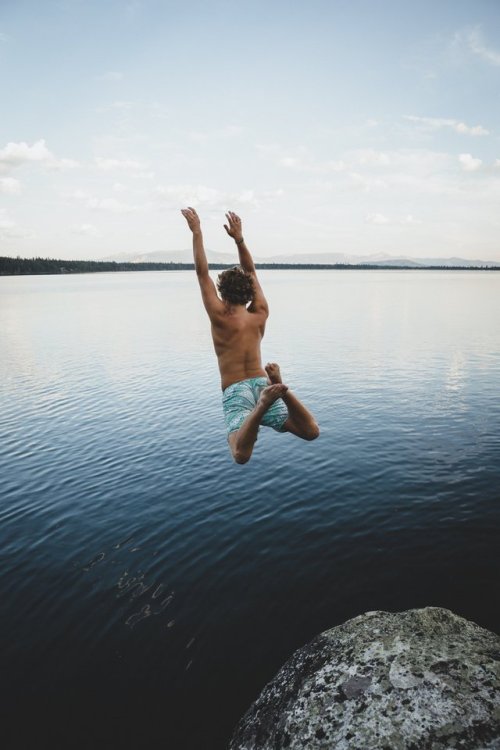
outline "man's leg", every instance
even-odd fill
[[[284,398],[288,387],[280,382],[266,387],[261,391],[258,402],[253,410],[246,418],[239,429],[229,434],[228,441],[234,459],[237,463],[244,464],[250,459],[257,436],[260,423],[265,413],[274,402],[279,398]]]
[[[319,435],[319,427],[313,416],[294,394],[288,391],[281,397],[288,408],[289,416],[284,424],[283,429],[292,433],[306,440],[315,440]],[[264,367],[272,384],[278,384],[282,383],[281,375],[279,365],[275,363],[269,363]]]

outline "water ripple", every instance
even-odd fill
[[[2,297],[0,405],[1,548],[4,556],[0,577],[7,613],[2,626],[8,684],[24,696],[19,703],[28,715],[35,708],[26,695],[26,683],[41,695],[54,691],[59,706],[69,684],[83,706],[90,693],[105,706],[109,697],[141,706],[159,696],[172,724],[193,707],[217,717],[220,705],[233,706],[234,670],[255,694],[293,649],[324,629],[370,608],[402,609],[432,603],[447,606],[493,629],[500,627],[494,600],[483,591],[494,590],[497,550],[500,437],[500,344],[495,320],[500,319],[499,275],[447,276],[446,309],[443,305],[442,274],[263,274],[273,312],[264,346],[264,358],[282,360],[284,375],[317,416],[323,434],[313,444],[261,429],[252,461],[242,468],[231,461],[222,420],[220,388],[205,316],[191,275],[128,274],[105,278],[0,279],[6,295]],[[60,300],[69,294],[72,302],[61,315]],[[469,299],[467,325],[463,315],[463,298]],[[294,293],[309,302],[298,310]]]

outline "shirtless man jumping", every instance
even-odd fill
[[[233,211],[226,214],[228,224],[224,224],[227,234],[236,241],[241,266],[223,271],[218,277],[217,286],[221,299],[217,294],[215,285],[209,274],[208,264],[204,249],[200,220],[194,208],[181,210],[193,234],[194,262],[203,302],[211,322],[212,337],[220,371],[223,394],[223,408],[229,444],[234,460],[241,465],[248,462],[252,453],[260,425],[269,426],[279,432],[289,432],[306,440],[313,440],[319,436],[319,428],[313,416],[282,381],[279,367],[275,362],[262,367],[260,346],[269,313],[268,305],[257,277],[254,262],[243,238],[241,219]]]

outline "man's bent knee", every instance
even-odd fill
[[[315,422],[314,425],[312,425],[305,431],[303,436],[305,440],[311,441],[316,439],[320,436],[320,431],[319,427]]]
[[[236,463],[240,464],[244,464],[248,462],[250,460],[251,454],[242,453],[242,452],[237,450],[233,452],[233,458]]]

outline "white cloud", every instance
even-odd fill
[[[16,179],[8,177],[3,177],[5,178],[0,178],[0,193],[15,194],[20,193],[21,189],[21,183]]]
[[[371,213],[366,215],[365,220],[366,223],[378,225],[385,225],[390,223],[390,221],[384,214],[380,213]]]
[[[0,219],[0,238],[8,239],[17,237],[18,235],[15,229],[15,223]]]
[[[78,162],[71,159],[58,159],[54,155],[47,147],[44,138],[31,145],[25,142],[10,142],[2,149],[0,149],[0,171],[8,171],[30,162],[37,162],[49,167],[57,169],[72,168],[78,166]]]
[[[4,218],[4,217],[3,213],[0,217],[0,230],[2,233],[15,227],[15,222],[12,221],[8,219]]]
[[[475,136],[481,136],[488,135],[489,131],[480,125],[470,126],[460,121],[454,119],[444,118],[440,118],[422,117],[410,115],[407,115],[403,118],[409,121],[414,122],[425,130],[435,130],[448,127],[454,130],[458,133]]]
[[[165,186],[159,185],[155,188],[154,195],[162,201],[167,201],[172,207],[179,208],[189,205],[206,209],[211,209],[224,212],[233,207],[241,206],[258,208],[263,204],[269,204],[282,197],[284,193],[282,188],[268,190],[264,189],[259,191],[249,188],[234,193],[222,191],[218,189],[204,185],[186,185],[173,185]]]
[[[400,223],[406,225],[410,225],[421,224],[421,221],[417,219],[411,214],[407,214],[401,221]]]
[[[353,186],[367,192],[382,190],[388,187],[387,181],[379,178],[361,174],[358,172],[350,172],[349,177]]]
[[[0,150],[0,166],[7,168],[16,167],[26,162],[35,161],[47,161],[54,158],[52,154],[48,149],[43,139],[36,142],[31,146],[24,142],[9,142],[4,148]]]
[[[79,162],[75,160],[67,158],[62,158],[58,159],[54,158],[47,161],[45,165],[46,166],[51,169],[58,170],[74,169],[80,166]]]
[[[159,197],[164,198],[180,206],[191,205],[196,205],[219,206],[226,203],[225,198],[225,194],[217,189],[208,187],[203,185],[171,185],[169,186],[157,186],[156,193]]]
[[[8,41],[8,36],[4,33],[0,32],[0,42],[4,42]]]
[[[398,224],[404,226],[421,224],[422,222],[414,217],[412,214],[407,214],[401,218],[397,219],[390,219],[384,214],[376,212],[367,214],[364,221],[369,224],[380,225],[386,225],[390,224],[394,225]]]
[[[496,159],[495,161],[495,165],[496,167],[500,167],[500,159]]]
[[[127,110],[125,111],[131,110],[134,106],[134,102],[130,101],[125,101],[117,100],[119,101],[115,101],[110,104],[110,109]]]
[[[189,133],[189,137],[193,142],[204,143],[210,140],[232,138],[239,136],[245,131],[245,128],[239,125],[230,124],[221,128],[210,131],[192,131]]]
[[[82,223],[84,224],[78,225],[73,227],[72,233],[89,237],[97,237],[101,235],[100,230],[92,224],[86,223]]]
[[[62,198],[83,202],[86,207],[91,210],[116,214],[124,214],[136,212],[141,209],[140,205],[123,203],[115,198],[104,198],[93,196],[86,191],[81,189],[76,189],[62,194]]]
[[[100,211],[118,214],[123,214],[135,212],[140,208],[136,205],[124,204],[113,198],[91,198],[87,203],[87,207],[92,210]]]
[[[145,163],[131,159],[120,159],[96,157],[95,162],[98,168],[102,170],[113,170],[117,169],[122,170],[130,170],[141,169],[145,167]]]
[[[276,189],[268,190],[264,190],[261,194],[263,198],[271,200],[273,200],[276,198],[282,198],[285,194],[285,190],[282,188],[278,188]]]
[[[279,146],[275,144],[268,144],[256,143],[254,146],[255,150],[261,155],[265,157],[276,157],[280,150]]]
[[[328,160],[323,162],[321,171],[328,172],[343,172],[346,168],[346,163],[342,160]]]
[[[458,133],[465,134],[469,134],[475,136],[489,135],[489,131],[480,125],[472,126],[468,126],[462,122],[458,122],[453,124],[453,126]]]
[[[155,119],[166,120],[170,119],[170,110],[166,108],[163,104],[159,103],[160,102],[153,101],[149,107],[151,117]]]
[[[236,202],[240,204],[257,205],[258,202],[256,198],[255,191],[253,190],[249,189],[243,191],[235,197]]]
[[[283,197],[284,193],[283,189],[279,188],[280,189],[257,191],[253,189],[247,189],[237,193],[232,194],[230,193],[225,195],[224,202],[224,210],[233,206],[236,206],[258,208],[264,203],[271,203],[280,198]]]
[[[18,227],[16,223],[7,217],[5,210],[0,210],[0,237],[7,239],[22,239],[34,237],[33,233],[29,232]]]
[[[344,167],[336,172],[330,171],[326,181],[304,184],[301,188],[302,192],[318,189],[322,192],[336,193],[344,205],[349,192],[357,190],[383,198],[391,209],[403,198],[411,202],[419,195],[418,201],[426,201],[430,195],[442,201],[445,196],[462,198],[470,190],[475,195],[486,186],[486,173],[483,162],[470,155],[458,155],[424,148],[381,150],[366,148],[340,152],[335,163]],[[266,158],[277,160],[285,158],[280,152],[280,146],[275,145],[256,147]],[[481,176],[480,180],[469,181],[468,174],[481,168],[476,174]],[[390,224],[409,224],[412,220],[395,218]],[[368,222],[384,221],[370,213],[367,205]],[[321,162],[308,153],[307,158],[319,169]],[[296,168],[297,162],[290,162],[288,169]],[[384,204],[380,204],[382,216],[386,214]],[[299,160],[301,153],[289,156]],[[400,216],[405,216],[404,210],[400,210]]]
[[[360,166],[389,166],[393,160],[390,154],[386,152],[377,151],[373,149],[361,149],[354,152],[355,159]]]
[[[255,150],[263,157],[267,160],[272,159],[277,165],[286,169],[304,173],[315,174],[325,174],[344,171],[347,167],[343,160],[326,159],[321,161],[314,157],[308,148],[302,146],[298,146],[291,152],[276,144],[255,144]]]
[[[476,171],[481,167],[482,163],[482,159],[472,157],[472,155],[468,153],[460,154],[458,158],[462,166],[465,171]]]
[[[132,101],[116,100],[107,105],[98,107],[94,110],[100,114],[116,111],[119,113],[126,113],[131,111],[136,105],[136,103]]]
[[[496,66],[500,66],[500,51],[487,47],[484,41],[480,27],[476,27],[467,33],[467,41],[469,48],[472,52],[486,61]]]
[[[90,198],[89,193],[81,189],[77,188],[77,189],[66,191],[62,193],[62,197],[71,199],[76,200],[85,200]]]
[[[373,149],[359,149],[348,153],[345,158],[347,163],[357,168],[384,168],[384,178],[388,174],[390,169],[406,173],[421,174],[432,174],[449,166],[451,160],[449,154],[423,149],[414,150],[404,149],[389,151],[377,151]]]
[[[344,170],[346,166],[342,160],[326,160],[322,162],[315,160],[306,154],[301,156],[284,156],[279,160],[279,164],[286,168],[302,172],[317,174],[322,174],[330,172],[340,172]]]
[[[106,81],[118,81],[123,79],[123,73],[119,71],[115,71],[111,70],[106,72],[98,77],[99,80]]]
[[[400,173],[405,174],[430,175],[445,170],[451,166],[454,158],[448,154],[424,149],[403,149],[388,151],[383,151],[367,148],[353,150],[343,153],[340,159],[320,161],[310,157],[308,162],[300,161],[300,157],[290,157],[286,163],[289,168],[303,169],[301,171],[322,174],[328,173],[333,176],[337,172],[341,181],[343,174],[350,179],[352,185],[366,189],[387,188],[387,182],[391,177]],[[279,163],[283,164],[283,157]]]

